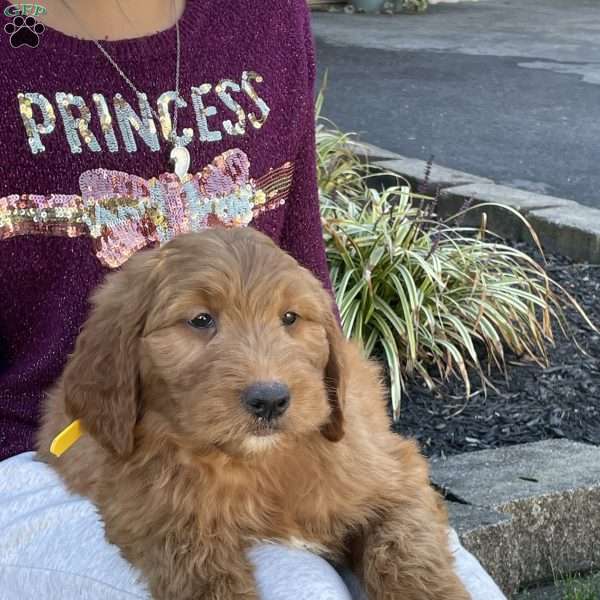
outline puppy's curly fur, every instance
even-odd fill
[[[455,574],[447,540],[447,520],[441,500],[429,485],[427,464],[414,443],[390,432],[379,368],[362,357],[359,348],[344,339],[332,311],[331,298],[316,279],[266,237],[251,229],[215,229],[176,238],[162,248],[140,252],[94,294],[92,311],[62,377],[47,401],[37,451],[57,470],[72,491],[88,496],[98,507],[105,524],[107,537],[146,577],[154,597],[161,600],[250,600],[258,598],[252,571],[244,550],[260,540],[302,543],[337,561],[348,561],[362,581],[370,600],[468,600],[469,596]],[[244,408],[241,397],[250,384],[273,380],[289,386],[290,406],[280,418],[266,425]],[[50,442],[71,420],[80,418],[87,433],[58,460],[49,454]],[[213,316],[200,319],[207,327],[194,328],[188,323],[200,314]],[[288,311],[298,315],[296,321],[281,319]]]

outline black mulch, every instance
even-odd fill
[[[600,335],[593,333],[575,311],[571,309],[565,312],[571,331],[589,356],[580,353],[574,342],[556,331],[556,346],[549,349],[550,366],[546,368],[523,362],[516,357],[509,358],[508,382],[499,372],[491,378],[499,393],[489,389],[486,399],[481,395],[473,397],[465,404],[465,388],[457,381],[450,382],[433,394],[415,382],[409,385],[408,395],[404,396],[400,420],[393,428],[398,432],[417,439],[426,455],[431,456],[447,455],[553,438],[564,438],[600,445]],[[577,264],[558,256],[547,256],[549,275],[575,296],[596,326],[600,328],[600,265]],[[532,255],[532,248],[520,246]]]

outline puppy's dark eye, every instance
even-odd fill
[[[196,329],[207,329],[211,328],[215,326],[215,321],[211,315],[206,313],[202,313],[191,319],[186,322],[191,326]]]
[[[296,322],[298,316],[296,313],[288,311],[284,314],[282,318],[282,322],[285,326],[289,326]]]

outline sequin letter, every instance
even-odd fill
[[[219,82],[215,89],[218,96],[225,105],[238,116],[238,121],[234,126],[230,120],[223,120],[223,126],[226,132],[232,136],[244,135],[245,131],[246,116],[244,111],[240,104],[234,100],[228,90],[235,92],[240,92],[241,88],[237,83],[230,80],[224,79]]]
[[[110,152],[118,152],[118,143],[114,132],[112,116],[111,115],[106,100],[102,94],[94,93],[93,98],[100,122],[102,131],[108,148]]]
[[[100,152],[101,149],[94,134],[89,129],[89,124],[91,120],[90,110],[81,96],[75,96],[69,93],[56,92],[56,101],[61,115],[66,136],[72,153],[82,153],[81,138],[93,152]],[[75,106],[79,111],[80,117],[74,117],[71,110],[71,106]]]
[[[200,135],[200,140],[212,142],[222,140],[222,135],[220,131],[213,131],[209,130],[207,118],[217,113],[216,107],[212,106],[205,106],[202,97],[210,92],[212,88],[211,84],[205,83],[198,87],[191,87],[192,99]]]
[[[269,106],[266,103],[256,92],[251,84],[252,80],[262,84],[263,77],[257,73],[252,71],[244,71],[242,75],[242,88],[247,95],[253,100],[261,112],[261,116],[257,117],[254,113],[249,113],[248,118],[255,129],[260,129],[264,124],[269,116],[270,110]]]
[[[167,91],[160,96],[157,102],[158,112],[160,119],[161,130],[163,138],[168,141],[172,134],[172,123],[169,108],[169,104],[175,100],[176,96],[176,91]],[[193,140],[193,130],[190,128],[185,128],[181,136],[175,132],[175,145],[180,146],[186,146]],[[177,106],[180,108],[187,108],[187,104],[181,96],[177,96]]]
[[[42,142],[40,135],[45,135],[53,132],[55,127],[56,118],[53,107],[46,97],[38,93],[18,93],[17,97],[19,105],[19,110],[24,124],[29,146],[33,154],[44,151],[45,147]],[[41,112],[43,120],[42,123],[37,123],[33,117],[33,110],[32,105],[37,105]]]
[[[117,119],[125,144],[126,150],[131,153],[137,151],[137,146],[133,130],[137,132],[151,150],[156,152],[160,150],[156,127],[148,100],[146,94],[142,93],[138,95],[141,117],[137,115],[128,102],[125,101],[121,94],[116,94],[114,98],[114,106]]]

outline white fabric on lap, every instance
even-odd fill
[[[251,559],[256,568],[255,574],[260,595],[264,600],[353,600],[352,596],[337,572],[329,563],[318,556],[303,550],[291,548],[276,544],[265,544],[253,548],[250,553]]]
[[[138,572],[121,557],[117,548],[106,541],[101,521],[94,506],[86,499],[69,493],[55,472],[45,464],[36,460],[34,453],[28,452],[0,462],[0,600],[63,600],[67,599],[90,600],[150,600],[147,588],[139,579]],[[328,562],[311,553],[274,544],[263,544],[251,550],[250,558],[254,564],[257,583],[262,600],[358,600],[361,594],[351,573],[342,572],[341,577]],[[457,560],[457,571],[475,600],[505,600],[504,596],[475,559],[458,542],[451,531],[451,541]]]
[[[97,600],[108,598],[117,600],[148,599],[149,595],[142,584],[137,582],[137,573],[120,555],[118,549],[106,542],[102,526],[94,506],[84,498],[68,493],[55,472],[46,465],[33,459],[35,453],[25,453],[4,461],[0,465],[0,600],[68,599]]]
[[[55,472],[45,464],[36,460],[31,451],[0,462],[0,600],[107,600],[150,600],[147,588],[139,581],[137,571],[121,557],[117,548],[105,541],[103,527],[95,508],[87,499],[69,493]],[[253,549],[250,557],[255,565],[257,582],[262,600],[352,600],[348,590],[334,568],[327,562],[316,555],[274,544],[265,544]]]

